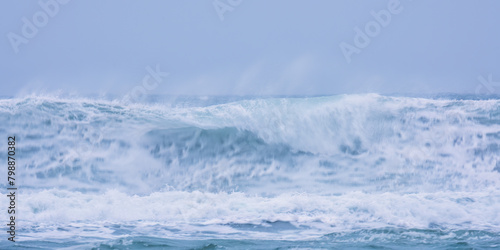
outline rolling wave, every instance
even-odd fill
[[[338,238],[341,232],[387,228],[418,230],[481,230],[486,235],[500,233],[500,100],[474,100],[395,97],[368,94],[305,98],[265,98],[245,99],[205,106],[196,105],[124,104],[114,101],[33,96],[24,98],[0,100],[0,133],[3,137],[15,135],[21,164],[17,174],[22,188],[22,218],[29,227],[24,233],[26,238],[42,236],[58,229],[40,230],[40,224],[55,225],[71,236],[86,227],[90,238],[105,235],[110,238],[128,224],[131,236],[139,229],[161,232],[172,238],[206,237],[294,239],[301,236]]]

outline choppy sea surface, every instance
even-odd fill
[[[69,98],[45,96],[0,99],[0,154],[7,156],[7,136],[16,136],[17,186],[16,243],[7,240],[7,168],[2,166],[0,186],[3,228],[0,240],[1,249],[295,249],[500,249],[500,99],[462,96],[412,97],[363,94],[313,97],[197,97],[161,98],[139,103],[131,103],[101,98]]]

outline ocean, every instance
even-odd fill
[[[0,185],[3,232],[0,241],[0,249],[376,249],[500,249],[500,99],[453,95],[426,97],[386,96],[375,94],[304,97],[156,97],[135,104],[107,98],[75,98],[37,95],[0,99],[0,150],[4,157]],[[8,137],[15,137],[16,183],[15,242],[9,241],[9,186],[7,179]]]

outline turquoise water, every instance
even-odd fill
[[[234,240],[230,239],[180,240],[158,237],[143,236],[127,237],[118,237],[111,239],[96,237],[81,237],[70,239],[54,239],[26,240],[13,245],[8,242],[3,242],[1,246],[3,249],[14,248],[45,249],[67,248],[72,249],[191,249],[498,249],[500,245],[500,234],[484,231],[464,230],[450,231],[446,230],[385,228],[381,229],[361,230],[350,232],[328,234],[314,239],[306,240]],[[116,225],[113,228],[119,228],[124,226]]]
[[[71,247],[86,249],[202,249],[498,249],[500,245],[499,234],[477,231],[462,231],[450,232],[438,230],[415,230],[393,229],[378,229],[376,230],[362,230],[348,233],[330,234],[311,240],[298,240],[294,241],[276,240],[225,240],[221,239],[201,240],[177,240],[144,236],[145,237],[129,237],[113,239],[94,238],[65,241],[29,241],[15,245],[20,248],[49,249]]]
[[[299,98],[281,97],[184,97],[176,99],[157,97],[146,102],[133,104],[107,99],[36,96],[0,100],[0,137],[16,136],[17,153],[18,207],[16,244],[8,241],[6,232],[0,241],[0,248],[69,249],[314,249],[475,249],[500,248],[500,100],[471,98],[466,96],[400,97],[366,94]],[[0,182],[0,192],[6,197],[6,183]],[[3,198],[0,206],[7,208],[8,200]]]

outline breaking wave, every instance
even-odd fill
[[[210,105],[124,104],[114,101],[33,96],[24,98],[0,100],[0,135],[4,138],[15,135],[18,149],[19,218],[24,228],[20,236],[26,239],[51,238],[57,233],[63,239],[75,235],[113,240],[123,233],[132,237],[144,235],[175,239],[259,239],[302,240],[306,238],[339,241],[358,238],[364,233],[379,235],[386,230],[433,237],[476,235],[499,239],[500,228],[500,100],[464,100],[457,98],[426,98],[392,97],[367,94],[306,98],[262,98],[244,99]],[[494,239],[490,245],[500,244]],[[7,206],[3,198],[1,206]]]

